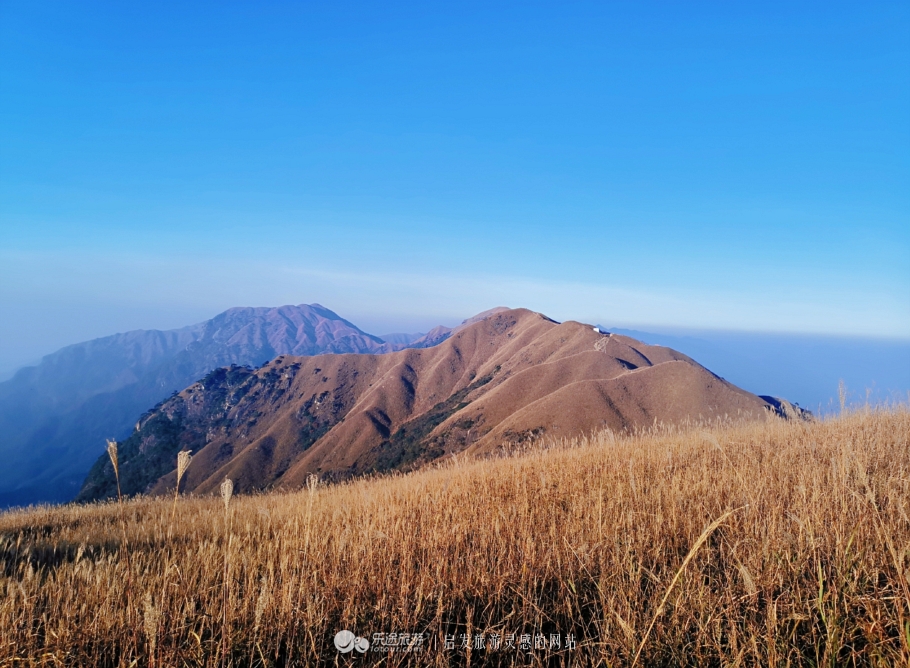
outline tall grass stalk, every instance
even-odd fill
[[[225,478],[220,487],[221,497],[224,505],[226,534],[225,539],[225,545],[223,549],[223,593],[221,647],[221,667],[225,666],[227,656],[228,628],[228,616],[230,589],[229,584],[229,572],[232,531],[232,521],[233,517],[229,507],[233,492],[233,484],[232,480]]]
[[[663,611],[669,597],[674,587],[682,574],[699,549],[713,532],[731,515],[739,509],[734,509],[726,512],[720,517],[708,525],[696,541],[684,559],[682,564],[671,581],[647,628],[633,660],[632,664],[632,668],[636,666],[653,627],[659,616]]]
[[[144,599],[143,611],[144,625],[148,644],[149,664],[153,668],[157,665],[157,639],[159,619],[159,613],[155,606],[150,592],[147,592]]]
[[[126,570],[126,616],[132,621],[133,570],[127,536],[127,528],[124,510],[124,502],[121,490],[117,442],[113,439],[107,439],[106,444],[107,451],[114,470],[117,489],[118,511],[121,530],[121,547],[119,551],[125,564]],[[136,637],[134,629],[131,634]]]

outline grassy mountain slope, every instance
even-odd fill
[[[0,601],[0,665],[97,666],[277,666],[281,665],[498,666],[631,666],[640,650],[637,666],[907,666],[910,658],[906,546],[910,545],[907,501],[910,497],[910,414],[905,407],[891,412],[865,412],[819,422],[767,420],[685,428],[656,428],[628,437],[605,431],[549,450],[546,441],[500,458],[451,460],[415,473],[279,493],[234,497],[227,508],[218,497],[181,498],[172,522],[172,500],[143,497],[125,502],[122,517],[115,502],[0,513],[0,569],[6,585]],[[363,655],[339,655],[331,638],[348,628],[380,650]],[[421,652],[389,652],[390,633],[423,634]],[[519,649],[522,634],[545,634],[544,648]],[[560,634],[560,647],[551,646],[550,634]]]
[[[760,418],[773,408],[768,402],[726,383],[687,357],[666,348],[645,345],[627,337],[605,335],[580,322],[557,323],[530,310],[502,310],[462,327],[436,347],[376,355],[281,356],[257,370],[239,369],[212,375],[169,399],[143,418],[122,446],[121,465],[129,493],[163,493],[174,487],[174,472],[163,475],[156,462],[171,460],[180,448],[191,449],[195,456],[186,477],[185,489],[203,493],[215,491],[225,477],[232,478],[240,491],[301,486],[311,473],[331,479],[422,464],[447,454],[465,451],[477,455],[544,436],[554,438],[573,437],[606,427],[618,432],[668,422],[726,417]],[[79,496],[82,501],[112,496],[113,470],[105,456],[98,459]]]

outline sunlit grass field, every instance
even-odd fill
[[[546,443],[481,461],[458,459],[412,474],[247,497],[189,498],[143,498],[86,506],[47,507],[0,514],[0,666],[169,666],[402,665],[728,666],[845,665],[907,666],[910,658],[910,410],[861,411],[814,423],[769,418],[768,422],[663,428],[624,437],[606,432],[571,443]],[[338,652],[332,638],[344,628],[371,642],[368,651]]]

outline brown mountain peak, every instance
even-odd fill
[[[600,428],[623,430],[665,423],[722,417],[763,417],[775,409],[767,401],[729,384],[680,353],[622,336],[602,333],[590,325],[572,321],[559,323],[528,309],[495,309],[467,321],[436,346],[383,354],[350,354],[307,357],[281,356],[257,370],[235,367],[216,371],[151,412],[134,435],[122,444],[123,470],[152,470],[151,462],[171,462],[178,449],[193,449],[194,459],[186,478],[187,490],[212,493],[226,476],[235,481],[240,491],[301,485],[311,473],[335,479],[375,471],[408,468],[457,452],[482,453],[541,437],[571,437]],[[162,493],[174,487],[172,464],[158,475],[136,475],[137,487],[126,491]],[[112,493],[111,478],[98,470],[86,483],[81,498],[94,498]]]

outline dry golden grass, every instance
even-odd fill
[[[858,413],[818,423],[769,422],[657,431],[619,439],[606,432],[584,441],[481,461],[458,461],[414,474],[327,487],[311,484],[302,492],[233,498],[181,498],[172,524],[170,499],[125,500],[122,529],[116,503],[34,509],[0,514],[0,664],[63,666],[254,666],[377,663],[388,665],[632,665],[640,648],[639,665],[907,665],[910,660],[910,411],[899,409]],[[331,639],[342,628],[372,640],[374,632],[428,633],[421,653],[338,654]],[[489,650],[494,633],[575,635],[576,650]],[[462,649],[461,634],[483,633],[488,649]],[[454,651],[443,648],[446,634],[456,636]]]

